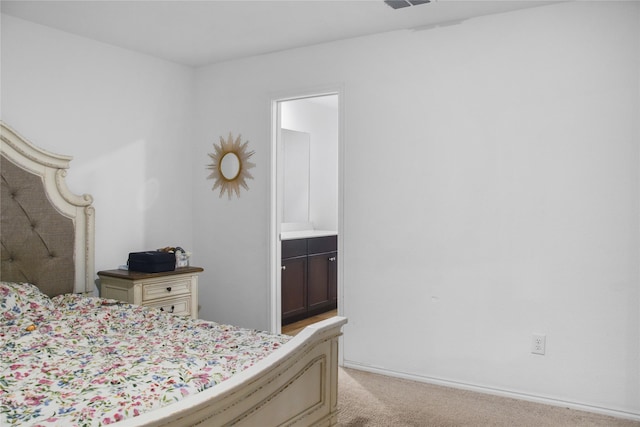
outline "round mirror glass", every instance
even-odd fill
[[[240,171],[240,161],[237,155],[232,152],[230,152],[224,155],[220,163],[220,169],[221,173],[226,180],[231,180],[235,179],[238,175]]]

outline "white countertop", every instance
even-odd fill
[[[308,238],[322,237],[329,236],[333,236],[339,234],[335,231],[325,230],[315,230],[312,229],[308,230],[302,230],[281,232],[280,236],[281,240],[288,240]]]

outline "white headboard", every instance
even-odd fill
[[[50,296],[72,292],[81,293],[93,291],[95,274],[94,265],[95,214],[91,196],[87,194],[79,196],[70,192],[64,180],[72,157],[50,153],[35,146],[5,124],[0,121],[2,191],[0,211],[1,259],[0,281],[27,282],[35,284]]]

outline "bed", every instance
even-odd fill
[[[339,316],[311,325],[294,337],[278,335],[169,314],[156,309],[95,297],[94,238],[95,213],[90,195],[77,196],[68,190],[64,179],[72,157],[49,153],[34,146],[5,124],[0,122],[2,190],[1,197],[0,344],[0,425],[101,425],[115,423],[119,426],[227,426],[329,426],[337,423],[338,338],[347,319]]]

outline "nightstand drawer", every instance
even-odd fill
[[[190,300],[189,296],[183,298],[179,298],[151,303],[144,303],[143,305],[147,307],[151,307],[158,308],[162,311],[178,315],[188,315],[191,313]]]
[[[191,281],[189,277],[181,280],[171,280],[150,284],[144,284],[142,290],[142,299],[143,303],[157,299],[189,294],[191,291]]]

